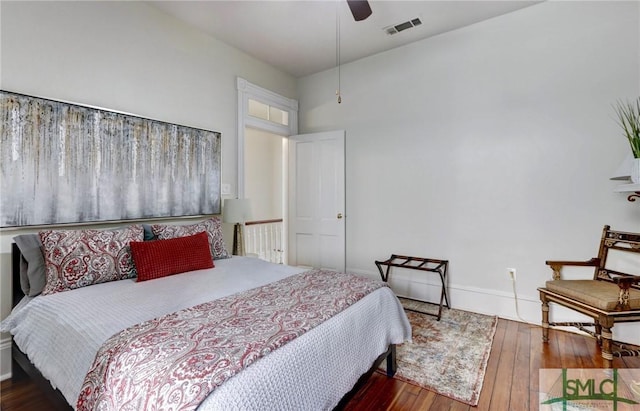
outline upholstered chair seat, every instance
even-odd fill
[[[570,298],[605,311],[614,311],[618,305],[620,288],[617,284],[603,281],[591,280],[553,280],[545,282],[547,290]],[[633,289],[629,289],[629,309],[633,310],[640,309],[640,291]]]

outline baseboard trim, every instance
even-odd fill
[[[516,311],[515,298],[512,292],[508,292],[449,283],[447,289],[450,304],[452,308],[480,313],[488,315],[495,315],[506,319],[540,325],[541,319],[539,299],[527,295],[523,296],[518,295],[519,318]],[[397,285],[414,284],[424,292],[428,289],[436,292],[435,299],[438,300],[441,284],[435,275],[434,280],[428,279],[411,280],[407,277],[398,276],[391,283],[391,288],[399,295],[435,301],[426,296],[408,295],[400,290],[404,287],[397,287]],[[379,274],[368,271],[350,269],[349,272],[379,279]]]
[[[0,355],[2,367],[0,370],[0,381],[3,381],[7,379],[11,378],[11,338],[5,338],[0,341]]]

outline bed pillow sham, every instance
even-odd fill
[[[19,249],[21,254],[20,263],[20,284],[24,295],[31,297],[36,296],[42,292],[45,286],[46,281],[45,266],[45,262],[42,250],[42,246],[38,234],[24,234],[13,237],[13,239]]]
[[[143,241],[143,227],[139,225],[132,225],[121,229],[111,230],[53,230],[41,231],[39,235],[43,250],[46,274],[46,284],[41,294],[45,295],[105,282],[131,278],[136,276],[136,271],[131,257],[130,242],[135,241]]]
[[[137,242],[130,243],[133,260],[137,271],[137,282],[145,281],[181,273],[214,267],[209,245],[208,236],[204,231],[195,235],[164,240]]]
[[[152,231],[158,239],[163,240],[192,235],[201,232],[206,232],[208,237],[211,255],[214,260],[228,258],[230,257],[226,249],[222,233],[222,226],[219,218],[213,217],[201,222],[189,225],[152,225]]]

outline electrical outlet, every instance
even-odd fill
[[[507,272],[510,278],[514,281],[516,280],[516,269],[514,268],[507,268]]]

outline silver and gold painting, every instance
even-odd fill
[[[220,213],[221,133],[157,121],[110,111],[1,91],[0,98],[0,227],[9,227],[200,215]]]

